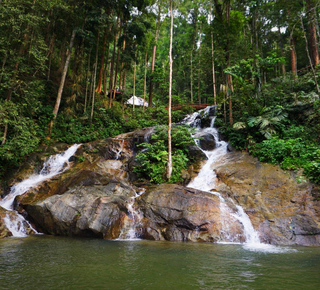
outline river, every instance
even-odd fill
[[[320,283],[320,248],[304,247],[286,247],[273,253],[261,251],[250,251],[241,245],[231,244],[193,243],[179,243],[156,241],[110,241],[94,239],[82,239],[37,235],[24,238],[11,238],[0,240],[0,289],[319,289]]]

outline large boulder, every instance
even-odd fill
[[[215,149],[216,147],[216,142],[214,137],[211,133],[204,131],[200,131],[200,132],[194,135],[194,137],[198,139],[199,145],[203,150],[210,151]]]
[[[215,242],[224,240],[223,231],[224,222],[221,218],[220,209],[220,200],[217,195],[177,185],[164,184],[150,187],[138,200],[138,204],[145,217],[141,236],[144,238],[158,240],[185,241],[200,241]],[[232,228],[230,228],[230,236],[239,238],[242,232],[241,225],[238,221],[233,220]]]
[[[93,185],[87,186],[75,186],[70,189],[61,195],[54,195],[42,201],[26,205],[25,209],[36,225],[45,233],[57,235],[91,236],[102,237],[106,239],[113,239],[118,238],[124,223],[124,219],[128,212],[126,206],[126,204],[131,196],[134,196],[135,192],[132,188],[122,183],[111,180],[108,184]]]

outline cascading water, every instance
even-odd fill
[[[9,194],[3,198],[0,202],[0,206],[5,209],[9,211],[4,219],[6,226],[11,232],[13,236],[19,237],[23,237],[27,235],[27,228],[31,228],[35,232],[37,231],[25,220],[23,216],[13,210],[13,204],[16,197],[23,194],[32,188],[36,186],[42,182],[53,177],[58,174],[68,169],[68,162],[71,156],[73,156],[79,147],[79,144],[75,144],[61,154],[53,155],[44,163],[44,165],[39,174],[35,174],[31,176],[23,181],[17,184],[12,186]]]
[[[143,217],[139,210],[136,210],[134,205],[135,201],[135,199],[141,195],[145,192],[145,189],[142,189],[141,191],[135,194],[135,196],[131,197],[131,201],[127,204],[127,207],[129,214],[124,226],[121,230],[121,232],[118,239],[116,240],[139,240],[138,236],[137,229],[140,225],[141,221]]]
[[[228,144],[224,141],[219,140],[218,132],[214,125],[215,117],[212,117],[210,128],[201,128],[201,116],[208,116],[213,107],[212,106],[195,113],[185,118],[182,123],[189,125],[196,128],[196,134],[199,133],[211,134],[214,138],[216,145],[215,149],[206,151],[201,149],[199,140],[196,141],[197,146],[204,152],[208,159],[198,174],[187,186],[204,191],[206,191],[219,197],[220,201],[221,233],[222,243],[239,243],[240,239],[237,235],[231,234],[229,229],[232,228],[232,224],[236,222],[240,222],[243,228],[243,235],[245,239],[244,248],[253,251],[259,251],[273,253],[279,253],[291,251],[293,250],[285,247],[279,247],[267,244],[261,243],[259,237],[252,224],[249,217],[245,212],[241,206],[237,204],[230,198],[227,203],[221,194],[215,190],[217,179],[214,169],[223,159],[227,154],[227,148]],[[228,205],[232,204],[232,210]]]
[[[232,225],[230,224],[238,220],[243,226],[243,230],[246,241],[246,243],[260,243],[258,235],[254,229],[249,218],[240,205],[234,205],[236,209],[236,212],[229,207],[224,199],[219,192],[212,190],[215,190],[217,179],[214,169],[217,164],[226,156],[228,143],[219,139],[218,131],[214,126],[215,117],[212,117],[211,123],[209,128],[201,129],[201,120],[199,117],[202,115],[206,116],[213,107],[207,107],[207,108],[192,115],[184,119],[183,123],[196,127],[196,134],[209,134],[213,136],[217,147],[212,151],[202,150],[197,141],[196,142],[200,149],[204,152],[208,159],[207,161],[201,169],[199,173],[188,185],[189,187],[209,192],[219,197],[220,201],[220,210],[222,229],[221,235],[223,239],[223,242],[239,242],[238,237],[230,235],[228,228]],[[234,203],[231,199],[230,202]]]
[[[115,147],[113,148],[113,152],[114,151],[116,155],[115,156],[115,160],[119,160],[123,151],[124,147],[125,140],[123,139],[117,138],[113,138],[113,140],[117,141],[119,144],[119,148]]]

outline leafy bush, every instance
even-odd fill
[[[16,166],[22,161],[24,157],[34,151],[37,147],[39,145],[40,139],[37,134],[38,130],[37,124],[31,119],[20,114],[21,108],[16,104],[11,101],[0,102],[0,144],[3,140],[4,128],[7,127],[7,134],[6,138],[5,143],[0,146],[0,175],[11,167]]]
[[[254,150],[250,151],[253,155],[258,157],[260,161],[267,162],[274,164],[280,164],[282,169],[291,170],[295,170],[299,168],[303,168],[305,175],[315,182],[320,183],[320,147],[316,145],[312,144],[308,144],[301,138],[297,138],[281,139],[277,137],[273,137],[260,143],[255,144]]]
[[[166,126],[159,126],[151,137],[151,143],[144,143],[140,144],[145,148],[136,156],[138,164],[134,169],[134,172],[137,173],[138,177],[148,179],[152,182],[158,184],[167,182],[166,175],[166,171],[168,159],[168,150],[167,141],[168,135]],[[168,182],[174,183],[182,181],[181,173],[183,169],[186,169],[189,163],[192,158],[189,154],[188,147],[194,142],[187,127],[177,126],[172,129],[172,155],[173,169],[171,178]]]

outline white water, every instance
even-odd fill
[[[127,204],[127,208],[129,213],[128,218],[125,222],[118,239],[116,240],[128,240],[132,241],[137,240],[141,240],[136,236],[138,235],[137,230],[137,229],[140,225],[141,221],[143,217],[140,211],[136,210],[134,203],[135,203],[135,199],[145,192],[145,189],[142,189],[139,193],[135,193],[135,196],[131,198],[130,202]]]
[[[244,248],[253,251],[260,251],[264,252],[277,253],[290,251],[289,249],[282,247],[278,247],[261,243],[258,234],[255,230],[248,216],[240,205],[234,203],[234,202],[231,198],[229,202],[233,203],[237,211],[232,210],[227,204],[225,200],[219,192],[215,191],[215,189],[217,182],[217,177],[214,170],[216,166],[220,163],[227,154],[227,149],[228,143],[219,140],[218,131],[213,127],[214,125],[215,117],[212,118],[210,128],[200,129],[201,123],[199,117],[199,113],[194,113],[183,120],[183,123],[197,128],[197,132],[202,132],[210,134],[214,137],[216,144],[216,148],[211,151],[202,150],[199,145],[199,140],[196,140],[196,144],[206,155],[208,159],[201,169],[199,173],[188,185],[188,187],[206,191],[219,197],[220,201],[220,215],[222,228],[221,235],[223,239],[222,243],[239,243],[236,237],[230,235],[229,229],[234,222],[239,221],[243,227],[243,234],[245,238]],[[207,115],[210,109],[207,108],[201,111],[202,114]]]
[[[115,147],[114,145],[114,150],[113,150],[115,153],[116,154],[115,159],[118,160],[119,160],[123,151],[124,147],[124,141],[125,141],[124,139],[114,138],[113,138],[114,140],[119,141],[119,148],[115,148]]]
[[[27,233],[27,229],[32,229],[30,230],[34,231],[37,235],[38,233],[32,226],[29,222],[25,220],[23,216],[17,212],[13,212],[15,213],[11,215],[7,213],[3,220],[5,224],[8,229],[12,234],[12,236],[17,237],[25,237],[29,234]]]
[[[75,144],[61,154],[53,155],[44,163],[44,165],[39,174],[32,175],[28,178],[21,182],[17,184],[12,186],[9,194],[3,198],[0,202],[0,206],[6,209],[6,210],[13,211],[13,204],[16,197],[23,194],[32,188],[38,185],[42,182],[53,177],[58,174],[68,169],[69,161],[70,157],[74,155],[80,145],[79,144]],[[26,230],[26,225],[32,228],[30,224],[25,220],[23,216],[15,212],[15,216],[7,214],[4,220],[8,229],[12,232],[12,235],[18,237],[22,237],[27,235]]]

